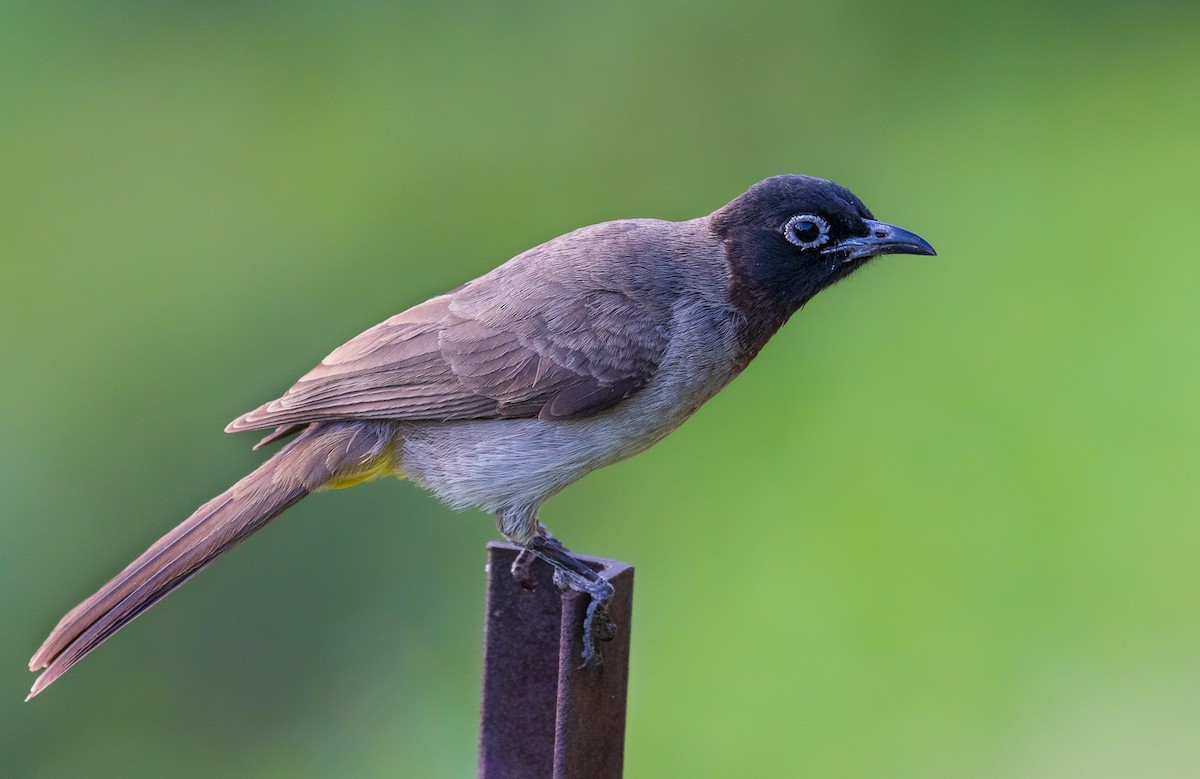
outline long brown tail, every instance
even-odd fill
[[[352,480],[354,475],[379,466],[381,458],[390,456],[390,428],[382,423],[360,422],[312,426],[245,478],[198,509],[193,515],[159,540],[96,593],[66,614],[30,661],[30,670],[47,669],[38,676],[27,699],[34,697],[112,635],[226,551],[261,528],[311,492],[333,482]]]

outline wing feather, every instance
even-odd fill
[[[231,422],[229,431],[297,425],[337,419],[452,420],[527,417],[574,419],[602,412],[639,390],[656,372],[669,338],[670,311],[602,273],[568,275],[572,267],[558,268],[538,262],[536,249],[487,275],[386,320],[339,347],[279,398]]]

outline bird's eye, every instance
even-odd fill
[[[792,216],[785,224],[783,228],[784,237],[790,242],[802,248],[809,249],[819,246],[828,240],[829,228],[828,222],[820,216],[805,214]]]

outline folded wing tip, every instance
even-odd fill
[[[27,696],[25,697],[24,702],[28,702],[40,694],[51,683],[52,683],[57,676],[50,676],[46,673],[42,673],[34,682]]]
[[[52,639],[56,633],[52,633],[43,643],[30,659],[28,665],[30,671],[36,672],[48,667],[54,658],[49,647]]]

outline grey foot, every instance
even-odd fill
[[[609,616],[608,605],[614,593],[613,585],[573,556],[556,540],[551,537],[538,537],[528,547],[529,551],[551,564],[554,568],[554,582],[560,589],[577,591],[590,596],[584,622],[582,657],[583,662],[579,668],[602,667],[603,659],[596,641],[608,641],[616,636],[617,625]]]

